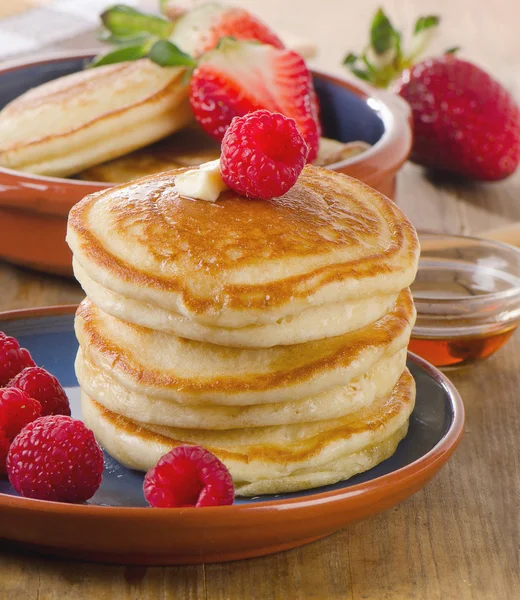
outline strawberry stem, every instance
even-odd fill
[[[440,21],[439,17],[432,15],[421,17],[416,21],[409,52],[403,53],[401,32],[396,29],[381,7],[376,13],[371,24],[370,35],[370,42],[360,56],[349,52],[342,62],[354,75],[369,82],[378,87],[387,87],[400,76],[402,71],[410,67],[424,52],[437,30]]]

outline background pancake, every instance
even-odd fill
[[[122,183],[130,181],[149,175],[183,167],[192,167],[220,158],[220,144],[208,135],[198,125],[192,125],[152,145],[134,151],[126,155],[92,167],[78,174],[78,179],[111,183]],[[341,143],[327,138],[321,138],[317,158],[313,163],[318,166],[325,166],[358,155],[370,147],[364,142]]]
[[[370,405],[376,398],[389,394],[399,379],[405,367],[407,352],[403,349],[391,356],[383,358],[366,373],[355,378],[347,385],[331,389],[318,395],[291,402],[238,406],[216,405],[193,405],[179,404],[173,399],[155,395],[143,395],[125,388],[110,372],[102,370],[85,356],[80,349],[76,360],[75,369],[81,389],[91,398],[108,410],[139,422],[183,428],[218,430],[313,422],[342,417]]]
[[[104,313],[87,299],[78,308],[75,324],[77,337],[83,352],[93,363],[108,371],[126,388],[147,395],[162,395],[182,403],[206,403],[230,405],[243,405],[281,402],[316,395],[326,390],[341,386],[370,369],[380,360],[407,346],[415,316],[415,311],[409,290],[403,290],[391,311],[381,319],[359,330],[339,336],[297,345],[255,349],[226,347],[188,340],[126,323]]]
[[[406,369],[390,396],[377,401],[371,406],[347,417],[319,423],[295,425],[289,435],[286,428],[276,428],[270,431],[255,433],[257,445],[251,443],[252,430],[237,430],[214,432],[195,430],[182,430],[160,427],[143,427],[137,422],[129,420],[105,409],[82,392],[82,408],[84,420],[108,452],[124,465],[142,470],[149,470],[167,450],[183,442],[201,444],[222,459],[232,474],[238,494],[266,493],[275,487],[278,492],[324,485],[344,479],[375,464],[393,453],[397,444],[406,433],[409,416],[413,410],[415,393],[414,380]]]
[[[154,142],[182,128],[194,119],[188,101],[189,86],[183,84],[184,67],[162,68],[146,59],[85,70],[48,82],[16,98],[0,112],[0,166],[48,176],[64,176],[71,175],[98,163],[112,159]]]
[[[262,202],[241,198],[228,191],[215,203],[192,201],[179,197],[175,188],[175,177],[180,171],[172,171],[93,194],[75,206],[70,213],[67,239],[77,261],[92,280],[121,296],[154,305],[210,326],[237,327],[273,322],[311,307],[397,293],[411,283],[416,273],[419,249],[415,230],[394,203],[356,180],[324,169],[307,166],[294,187],[285,196]]]

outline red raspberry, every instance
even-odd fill
[[[235,117],[223,138],[221,156],[221,170],[222,178],[228,186],[237,192],[251,198],[267,199],[283,195],[295,184],[306,163],[308,148],[293,119],[288,118],[278,113],[272,113],[266,110],[259,110],[242,117]]]
[[[151,506],[160,508],[181,507],[198,507],[228,505],[233,504],[234,494],[234,488],[231,476],[224,464],[210,452],[199,446],[181,445],[170,451],[159,460],[156,466],[149,470],[145,477],[143,486],[145,498]]]
[[[42,408],[40,403],[21,390],[13,387],[9,387],[0,389],[0,430],[2,430],[8,439],[13,440],[18,434],[29,422],[33,421],[41,415]]]
[[[28,350],[20,347],[19,343],[15,338],[8,336],[4,333],[0,331],[0,387],[5,385],[16,375],[26,367],[36,366]]]
[[[6,461],[10,445],[10,441],[2,430],[0,428],[0,475],[6,474],[7,470],[6,469]]]
[[[69,401],[65,392],[56,377],[41,367],[28,367],[11,380],[10,386],[15,387],[24,391],[32,398],[39,401],[42,407],[42,416],[61,414],[71,416]]]
[[[67,416],[57,415],[42,417],[28,424],[12,442],[7,459],[7,472],[11,483],[19,494],[26,497],[52,501],[71,502],[83,502],[92,497],[101,484],[103,468],[103,454],[91,431],[80,421]]]

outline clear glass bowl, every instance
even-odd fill
[[[490,356],[508,340],[520,321],[520,250],[499,242],[477,238],[424,232],[419,234],[421,246],[421,255],[417,277],[411,288],[417,310],[417,321],[412,333],[410,349],[437,366],[460,365]]]

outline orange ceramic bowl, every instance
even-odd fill
[[[395,192],[396,173],[409,156],[412,140],[409,106],[401,99],[387,92],[377,91],[361,83],[319,72],[313,72],[315,86],[320,100],[324,136],[343,141],[363,140],[371,144],[371,148],[358,156],[330,165],[331,169],[357,178],[392,198]],[[0,257],[11,262],[54,274],[71,275],[71,254],[65,242],[66,219],[70,208],[87,194],[106,188],[109,184],[68,179],[37,176],[0,167]],[[29,89],[48,81],[82,69],[86,60],[92,57],[92,53],[75,53],[44,58],[36,61],[13,64],[0,70],[0,108]]]

